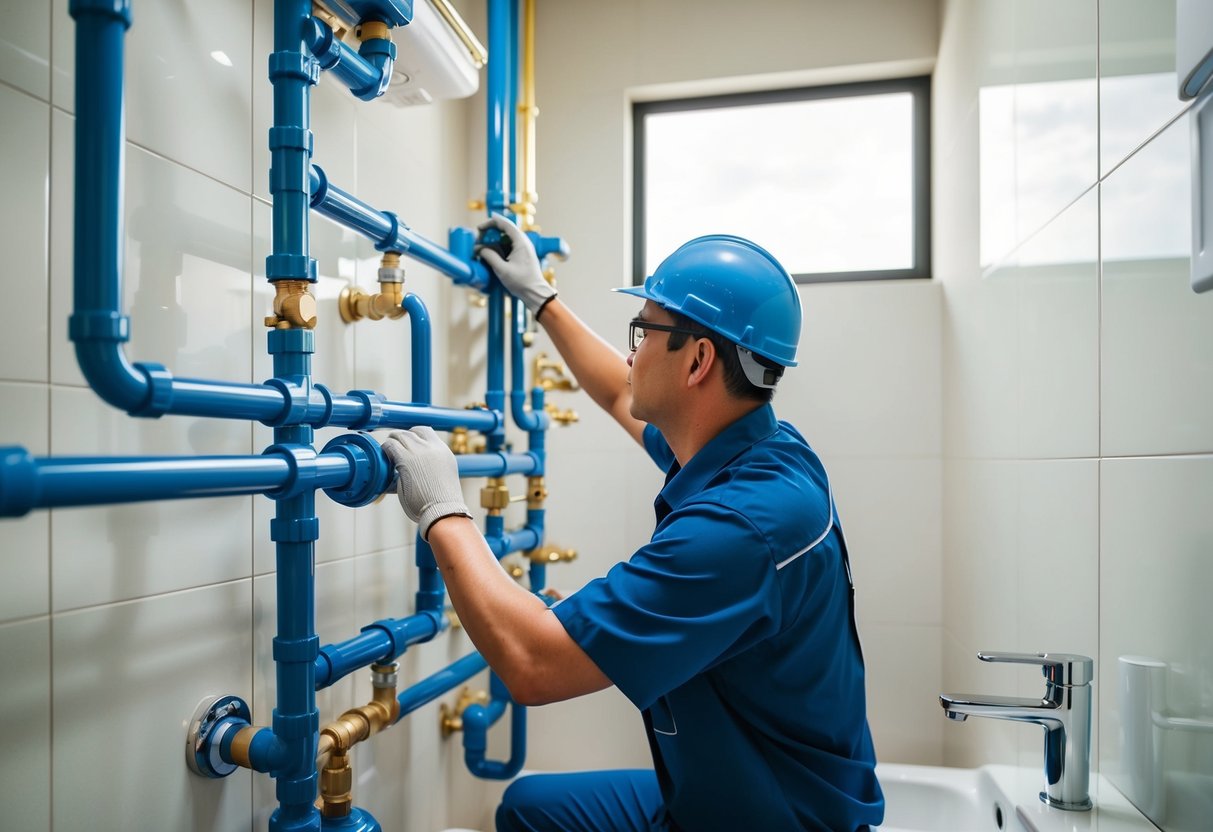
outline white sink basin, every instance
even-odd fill
[[[1048,807],[1038,799],[1044,778],[1041,770],[995,765],[969,769],[880,763],[877,773],[886,798],[886,814],[882,832],[1049,832],[1076,832],[1081,829],[1102,832],[1146,832],[1157,828],[1142,815],[1101,775],[1092,774],[1092,798],[1096,808],[1086,812],[1070,812]]]

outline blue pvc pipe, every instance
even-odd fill
[[[458,660],[442,670],[413,685],[398,696],[399,710],[399,719],[431,702],[487,668],[487,663],[479,653],[473,652]]]
[[[386,619],[375,622],[363,628],[359,635],[340,643],[327,645],[321,648],[315,663],[315,682],[317,690],[327,687],[354,671],[375,663],[393,662],[411,645],[432,640],[447,627],[446,617],[440,611],[423,612],[401,619]]]
[[[124,182],[124,118],[114,116],[124,112],[123,68],[125,31],[131,26],[130,0],[71,0],[69,10],[76,23],[76,92],[74,229],[74,309],[69,321],[70,338],[75,342],[78,361],[86,379],[101,398],[116,407],[132,412],[140,412],[148,401],[149,385],[146,375],[128,362],[121,345],[129,339],[129,319],[118,311],[121,307],[124,236],[122,187]]]
[[[501,780],[510,779],[517,775],[525,762],[526,744],[526,708],[513,702],[508,690],[496,675],[492,674],[490,680],[491,699],[488,706],[474,704],[465,709],[462,716],[465,763],[472,774],[480,778]],[[486,759],[488,730],[503,714],[508,705],[511,712],[511,755],[509,760],[504,762]]]
[[[355,461],[346,453],[316,454],[287,447],[275,448],[260,456],[144,457],[89,458],[83,457],[33,457],[22,447],[0,448],[0,517],[18,517],[34,509],[266,493],[290,493],[302,489],[338,489],[348,487],[357,474]]]
[[[415,563],[418,569],[418,587],[415,597],[415,607],[418,613],[427,612],[443,613],[445,603],[445,591],[444,584],[431,547],[418,531],[415,541]]]
[[[370,239],[379,251],[397,251],[434,268],[451,277],[456,284],[467,284],[483,290],[488,284],[488,270],[479,260],[459,258],[437,244],[414,232],[391,212],[381,212],[344,190],[329,182],[322,168],[312,164],[310,176],[311,206],[316,212]]]
[[[512,320],[511,357],[511,386],[510,401],[512,418],[519,428],[531,434],[547,430],[550,424],[550,417],[541,408],[527,411],[525,407],[526,393],[524,389],[525,375],[524,346],[521,338],[526,329],[526,307],[514,297],[511,301]],[[536,438],[542,444],[543,436],[537,437],[531,436],[533,442]]]
[[[431,323],[428,311],[422,299],[414,293],[407,293],[401,303],[410,322],[411,344],[412,400],[414,404],[430,404],[432,400],[432,344]]]
[[[277,632],[272,645],[276,665],[277,705],[273,713],[273,733],[285,746],[283,765],[275,771],[278,808],[270,817],[271,832],[320,829],[320,816],[314,805],[317,793],[316,751],[318,743],[319,713],[315,700],[315,662],[320,648],[314,620],[315,542],[320,532],[315,510],[315,491],[279,498],[270,536],[276,545]],[[307,52],[302,38],[311,12],[311,0],[274,0],[274,52],[270,57],[269,74],[273,87],[274,116],[269,139],[271,154],[270,189],[273,198],[272,253],[267,259],[267,279],[316,279],[315,260],[310,257],[309,225],[311,133],[310,127],[310,87],[317,82],[319,67]],[[302,390],[310,389],[314,334],[309,330],[271,330],[268,339],[275,379],[295,379]],[[275,426],[273,439],[277,445],[311,445],[314,437],[312,426],[300,423]]]
[[[305,29],[305,37],[308,47],[319,63],[321,69],[329,70],[357,97],[365,101],[373,100],[383,94],[390,83],[396,51],[395,45],[388,39],[366,39],[357,52],[334,37],[332,30],[327,24],[316,18],[310,18]]]
[[[487,357],[487,379],[486,402],[489,409],[498,412],[504,412],[505,407],[504,334],[504,290],[500,282],[495,277],[490,280],[488,296]],[[500,450],[505,442],[505,426],[503,425],[497,430],[486,434],[487,449],[491,452]]]
[[[509,62],[510,7],[509,0],[488,0],[488,21],[489,55],[486,84],[487,88],[486,101],[487,148],[486,171],[487,176],[486,205],[489,215],[498,212],[504,212],[507,208],[506,189],[510,186],[504,181],[508,148],[506,132],[508,117],[506,111]]]
[[[483,477],[500,477],[513,474],[535,475],[542,471],[541,462],[535,455],[528,453],[513,453],[503,452],[476,454],[463,454],[456,457],[460,478]]]

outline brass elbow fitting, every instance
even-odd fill
[[[275,282],[276,293],[273,304],[274,314],[266,317],[264,321],[266,326],[279,329],[300,328],[313,329],[317,322],[317,306],[315,297],[310,294],[310,283],[306,280],[280,280]]]
[[[407,311],[402,307],[403,297],[404,270],[400,265],[400,254],[396,252],[385,252],[378,273],[380,289],[379,293],[371,294],[356,286],[347,287],[340,292],[338,307],[342,320],[349,323],[363,319],[380,320],[385,317],[394,320],[404,317]]]
[[[440,724],[443,736],[448,737],[453,733],[461,731],[463,727],[462,714],[470,705],[477,704],[487,707],[489,700],[488,692],[481,690],[473,693],[468,686],[464,686],[461,690],[456,702],[452,707],[444,703],[440,704]]]

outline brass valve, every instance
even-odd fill
[[[552,420],[564,427],[579,421],[579,415],[575,410],[571,409],[560,410],[554,403],[546,403],[544,409],[550,416]]]
[[[495,477],[489,479],[487,484],[481,490],[481,506],[486,509],[491,516],[500,515],[510,502],[510,494],[504,478]]]
[[[544,477],[540,476],[528,477],[526,497],[528,509],[542,509],[549,492],[546,486]]]
[[[537,563],[552,564],[563,562],[570,562],[576,559],[578,552],[574,549],[562,549],[554,545],[548,544],[529,551],[525,554],[529,559]]]
[[[453,454],[459,455],[473,453],[481,453],[485,450],[486,441],[483,436],[472,437],[467,429],[462,427],[452,429],[449,444]]]
[[[443,736],[448,737],[453,733],[463,730],[462,714],[470,705],[477,704],[487,707],[489,700],[488,692],[481,690],[473,693],[468,686],[463,686],[454,705],[450,706],[444,703],[440,705],[440,724]]]
[[[520,581],[525,576],[526,570],[520,558],[512,554],[511,556],[502,560],[501,564],[509,576],[516,581]]]
[[[532,373],[533,383],[546,391],[575,391],[580,389],[576,381],[569,376],[565,363],[548,358],[547,353],[541,352],[536,355],[532,367]]]
[[[280,280],[275,282],[275,297],[273,303],[273,315],[265,317],[264,322],[267,327],[280,329],[301,328],[311,329],[315,327],[317,322],[317,306],[315,297],[310,294],[310,283],[306,280]]]

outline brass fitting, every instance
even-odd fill
[[[462,730],[462,714],[470,705],[477,704],[487,707],[489,700],[488,692],[481,690],[473,693],[468,686],[464,686],[459,693],[456,703],[451,707],[444,703],[440,705],[440,725],[444,738],[454,733]]]
[[[575,391],[580,389],[576,381],[569,376],[565,363],[548,358],[547,353],[541,352],[536,355],[532,365],[532,372],[533,384],[548,392],[554,391]]]
[[[566,409],[562,410],[557,408],[555,404],[550,402],[545,404],[545,410],[550,416],[552,420],[564,427],[579,421],[579,415],[574,409]]]
[[[488,514],[492,516],[500,515],[510,502],[510,494],[504,478],[498,477],[488,478],[487,484],[481,490],[481,506],[488,510]]]
[[[276,293],[273,304],[273,314],[264,318],[265,326],[279,329],[300,328],[313,329],[317,322],[317,306],[315,297],[310,294],[310,283],[306,280],[280,280],[275,282]]]
[[[459,455],[473,453],[481,453],[485,450],[486,441],[483,436],[471,436],[466,428],[458,427],[452,430],[449,445],[454,454]]]
[[[562,549],[554,545],[548,544],[529,551],[525,554],[529,559],[537,563],[552,564],[563,562],[570,562],[576,559],[578,552],[574,549]]]
[[[528,509],[543,509],[545,501],[549,494],[545,484],[545,478],[542,476],[532,476],[527,478],[527,492],[526,496]]]
[[[386,252],[382,258],[378,273],[380,292],[371,294],[356,286],[348,286],[339,294],[338,309],[343,321],[350,323],[366,318],[373,320],[380,320],[384,318],[395,320],[405,316],[406,310],[402,307],[403,297],[404,270],[400,266],[400,254],[396,252]]]
[[[348,816],[352,804],[351,792],[353,777],[348,755],[353,746],[393,725],[399,716],[399,705],[396,695],[398,664],[371,665],[373,692],[371,703],[346,711],[336,720],[321,728],[317,750],[317,763],[324,763],[320,776],[320,798],[322,815],[331,819]]]
[[[249,750],[253,737],[260,731],[261,727],[249,724],[239,729],[232,741],[230,748],[232,762],[244,768],[252,768],[249,756]]]
[[[485,209],[486,205],[486,200],[482,198],[480,199],[468,199],[467,206],[470,211],[480,211]]]
[[[374,39],[391,39],[390,32],[390,28],[385,21],[364,21],[359,25],[355,31],[356,36],[362,41]]]

